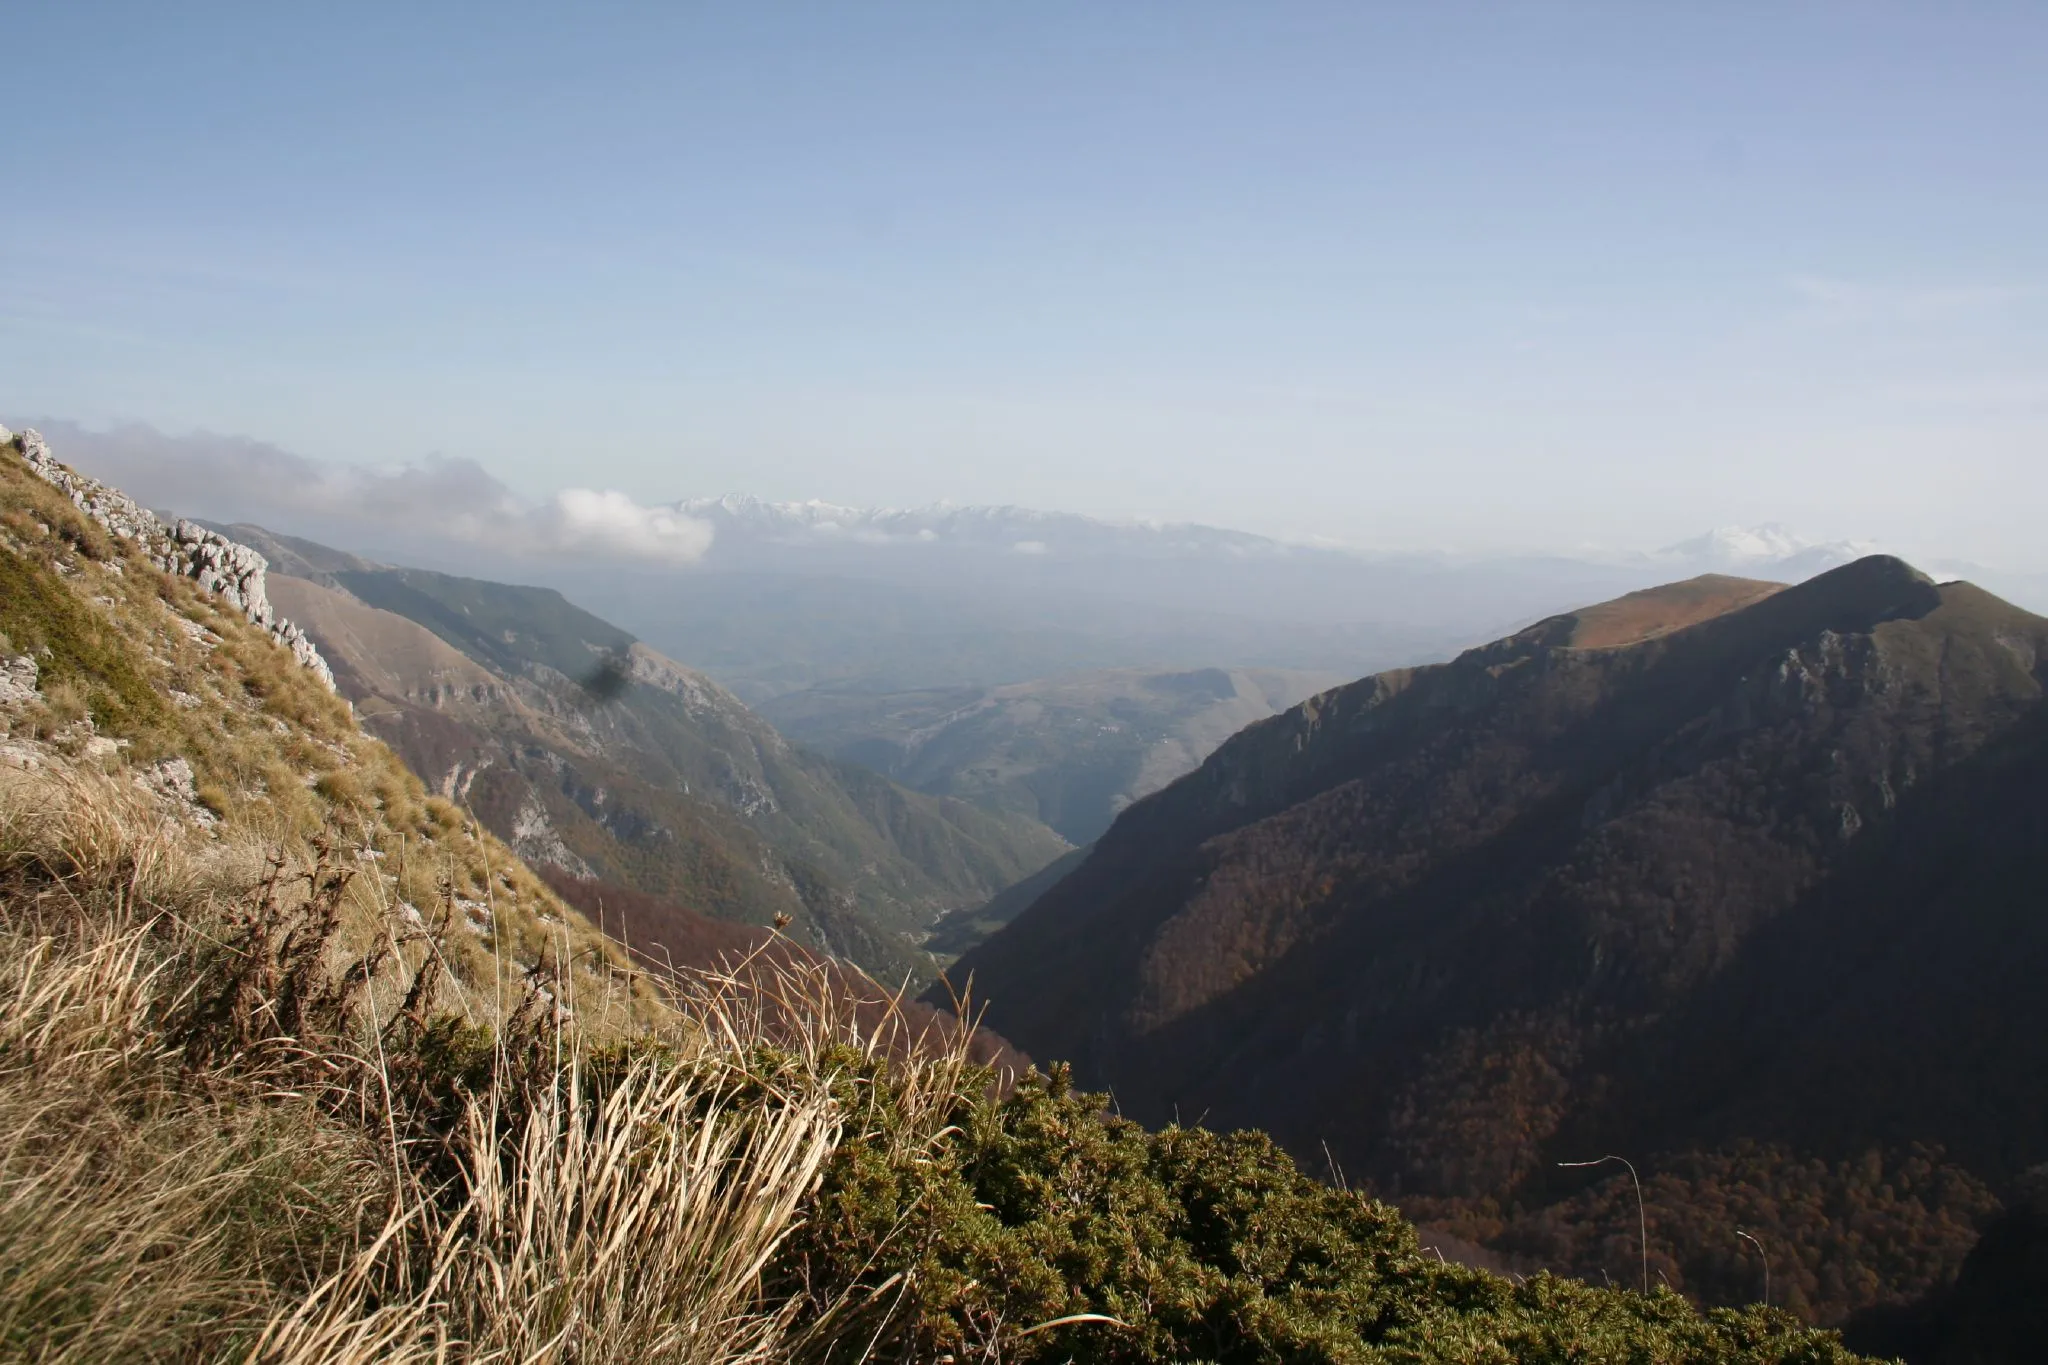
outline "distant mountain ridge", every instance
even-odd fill
[[[1369,563],[1448,564],[1487,558],[1569,558],[1595,564],[1659,566],[1683,572],[1780,569],[1786,577],[1804,577],[1879,551],[1874,541],[1816,541],[1777,523],[1723,527],[1650,551],[1588,549],[1570,553],[1530,551],[1485,555],[1414,551],[1391,552],[1319,538],[1292,540],[1202,523],[1108,518],[1010,505],[936,503],[907,508],[850,506],[817,500],[773,501],[745,494],[678,500],[673,509],[714,529],[713,563],[752,554],[761,546],[820,551],[928,547],[965,548],[1030,556],[1058,553],[1124,554],[1173,559],[1218,554],[1244,559],[1358,560]]]
[[[138,426],[103,432],[64,426],[66,447],[89,455],[141,501],[221,523],[250,522],[378,559],[477,579],[549,585],[664,654],[711,676],[750,705],[817,686],[891,692],[957,687],[988,688],[1097,670],[1183,671],[1206,668],[1308,670],[1350,677],[1442,658],[1567,608],[1706,571],[1792,580],[1848,553],[1766,525],[1712,533],[1654,552],[1565,546],[1458,553],[1384,553],[1372,546],[1295,542],[1217,526],[1131,522],[1009,506],[882,508],[737,496],[691,498],[639,510],[688,528],[705,553],[689,562],[656,562],[634,552],[639,540],[561,539],[522,516],[494,522],[485,514],[499,505],[533,508],[481,466],[458,460],[381,470],[311,461],[254,442],[173,437]],[[1940,560],[1943,574],[1966,576],[2034,609],[2048,609],[2048,576],[1991,572]],[[444,511],[471,530],[437,535],[433,517]],[[503,533],[474,535],[478,517]]]
[[[1127,809],[1082,863],[953,969],[989,1004],[991,1025],[1037,1056],[1063,1057],[1140,1119],[1253,1123],[1473,1241],[1586,1275],[1627,1270],[1614,1252],[1629,1187],[1558,1171],[1557,1163],[1617,1153],[1637,1161],[1647,1184],[1653,1268],[1712,1302],[1755,1293],[1731,1225],[1772,1245],[1783,1302],[1829,1319],[1915,1296],[1955,1269],[1996,1186],[2048,1155],[2048,1011],[2035,984],[2048,969],[2048,706],[2048,623],[1963,582],[1939,585],[1894,558],[1867,557],[1791,588],[1730,578],[1693,580],[1551,618],[1443,664],[1380,673],[1249,727],[1179,782]]]
[[[1061,552],[1112,550],[1161,554],[1211,553],[1278,555],[1322,553],[1316,546],[1295,544],[1256,534],[1196,523],[1107,520],[1082,514],[1003,505],[935,503],[913,508],[852,507],[815,500],[781,502],[730,494],[717,497],[685,499],[674,504],[679,513],[704,521],[728,541],[723,548],[714,539],[714,552],[731,553],[735,536],[756,537],[774,544],[819,546],[962,545],[1028,555]]]
[[[1777,523],[1752,526],[1723,526],[1697,537],[1675,543],[1647,556],[1650,561],[1669,564],[1679,571],[1705,571],[1714,572],[1763,570],[1788,579],[1804,578],[1879,552],[1879,547],[1870,541],[1815,541],[1799,535]]]
[[[729,497],[679,502],[675,511],[711,528],[711,548],[688,572],[562,570],[553,578],[578,598],[609,603],[608,614],[663,651],[703,667],[752,703],[817,686],[888,693],[943,687],[993,687],[1099,669],[1182,671],[1206,667],[1305,670],[1352,676],[1440,657],[1566,607],[1706,571],[1797,579],[1856,556],[1856,544],[1809,542],[1779,528],[1724,529],[1654,553],[1590,551],[1480,555],[1381,553],[1190,524],[1125,523],[1012,507],[860,508]]]

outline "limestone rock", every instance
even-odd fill
[[[217,817],[199,802],[193,769],[185,758],[178,757],[164,760],[136,771],[134,781],[181,817],[209,830],[219,823]]]
[[[530,793],[514,818],[512,844],[515,851],[530,863],[548,864],[562,868],[574,876],[587,879],[596,876],[589,864],[569,849],[552,823],[545,809]]]
[[[40,668],[32,655],[23,654],[0,660],[0,705],[25,703],[35,699]]]
[[[62,490],[77,507],[111,533],[138,545],[151,561],[166,572],[192,579],[238,608],[253,623],[263,628],[332,691],[335,687],[332,671],[304,630],[276,614],[268,600],[266,585],[267,562],[259,552],[184,519],[169,527],[153,513],[118,491],[56,462],[39,432],[29,428],[17,438],[0,427],[0,444],[17,441],[24,460],[37,475]]]

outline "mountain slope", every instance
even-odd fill
[[[1897,560],[1873,556],[1790,589],[1700,580],[1550,620],[1443,665],[1376,675],[1249,728],[1188,777],[1125,812],[1080,868],[954,969],[991,1003],[990,1023],[1036,1056],[1066,1056],[1135,1116],[1255,1123],[1463,1233],[1589,1273],[1613,1269],[1611,1183],[1587,1194],[1554,1163],[1617,1151],[1664,1174],[1660,1268],[1676,1283],[1712,1297],[1754,1292],[1724,1229],[1695,1212],[1728,1201],[1797,1252],[1786,1300],[1832,1317],[1923,1290],[1959,1260],[1989,1182],[2048,1152],[2042,1073],[2048,1015],[2026,983],[2048,967],[2043,681],[2048,675],[2048,623],[1962,583],[1938,586]],[[1877,1211],[1897,1224],[1883,1238],[1852,1229]]]
[[[920,968],[915,944],[939,913],[981,901],[1066,851],[1063,841],[1036,822],[906,790],[870,772],[796,748],[712,681],[662,656],[551,591],[378,566],[318,546],[239,526],[235,531],[308,579],[273,575],[273,590],[336,662],[337,677],[373,732],[387,739],[436,789],[467,802],[527,858],[760,925],[787,914],[800,936],[890,979]]]

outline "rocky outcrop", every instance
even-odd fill
[[[0,444],[14,443],[31,470],[66,494],[75,505],[110,533],[136,544],[153,563],[164,571],[194,580],[244,613],[250,621],[260,626],[333,691],[335,684],[330,668],[307,633],[275,612],[266,595],[267,560],[258,552],[186,519],[171,525],[120,492],[55,461],[40,433],[30,428],[17,436],[0,426]]]
[[[33,656],[24,654],[0,659],[0,705],[17,704],[33,700],[36,696],[39,677],[39,665]]]
[[[135,772],[133,781],[175,816],[210,831],[218,825],[218,818],[200,799],[193,770],[189,761],[181,756],[161,760]]]
[[[589,864],[568,848],[538,798],[530,793],[513,817],[511,829],[513,849],[530,864],[558,867],[576,878],[589,879],[595,875]]]

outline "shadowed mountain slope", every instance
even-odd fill
[[[1112,670],[991,687],[934,688],[901,693],[826,686],[785,694],[760,703],[761,712],[791,738],[884,773],[921,791],[960,797],[1041,819],[1077,845],[1097,839],[1122,809],[1191,770],[1233,734],[1343,680],[1335,675],[1302,671],[1206,668],[1171,672]],[[1586,647],[1636,642],[1759,600],[1784,585],[1719,575],[1705,575],[1681,584],[1637,593],[1557,619],[1554,629],[1570,633],[1554,642]]]
[[[435,790],[467,803],[530,861],[605,879],[724,918],[762,924],[786,914],[803,940],[892,980],[924,968],[916,945],[939,914],[985,899],[1066,851],[1059,837],[1033,821],[907,790],[875,774],[794,747],[723,689],[549,591],[373,565],[326,548],[238,526],[235,532],[308,579],[272,573],[272,592],[333,659],[339,684],[372,732],[391,743]]]
[[[1753,1297],[1755,1272],[1727,1225],[1763,1233],[1797,1264],[1781,1266],[1781,1301],[1827,1318],[1919,1293],[1955,1268],[1996,1183],[2048,1153],[2048,1011],[2035,985],[2048,967],[2048,623],[1962,582],[1939,586],[1896,559],[1872,556],[1792,588],[1701,579],[1549,620],[1441,665],[1382,674],[1322,695],[1236,736],[1191,775],[1126,811],[1080,867],[953,970],[991,1004],[990,1024],[1039,1057],[1067,1057],[1134,1117],[1258,1124],[1462,1235],[1587,1274],[1634,1272],[1616,1239],[1629,1185],[1556,1170],[1556,1162],[1623,1153],[1645,1169],[1654,1269],[1709,1300]]]

